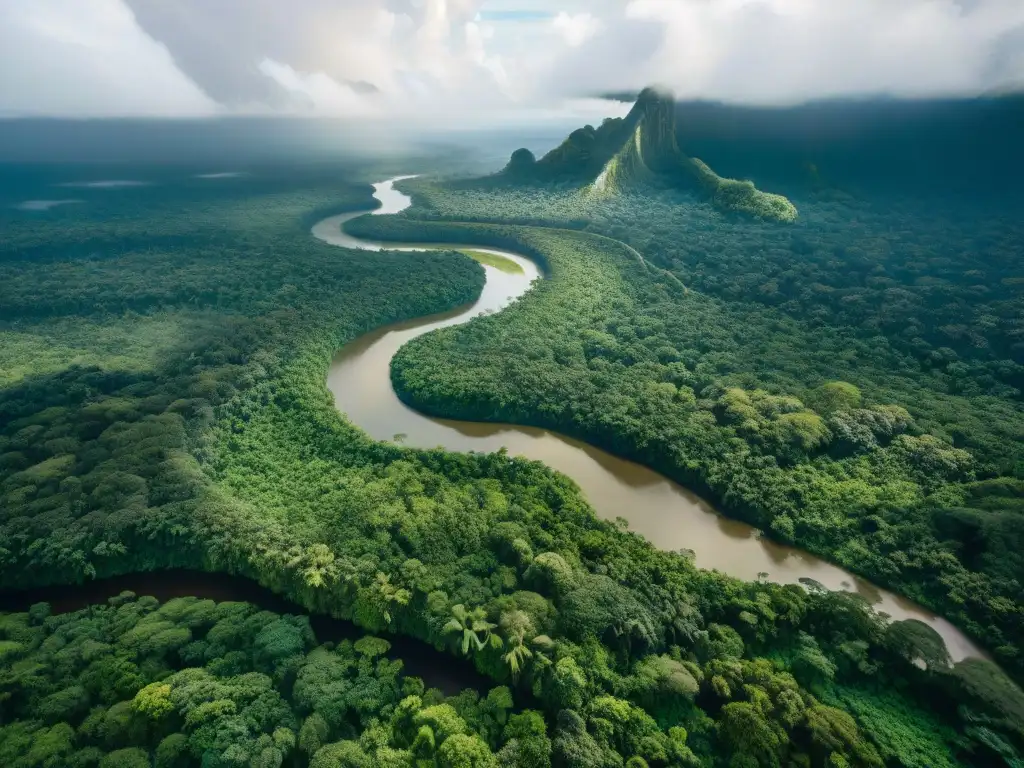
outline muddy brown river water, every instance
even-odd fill
[[[746,580],[762,578],[785,584],[811,578],[831,589],[855,590],[879,610],[897,619],[917,619],[930,625],[944,638],[953,660],[986,654],[950,622],[928,610],[806,552],[771,541],[748,525],[719,515],[710,504],[678,484],[645,467],[549,430],[503,424],[478,423],[429,418],[404,405],[393,391],[390,380],[390,360],[407,341],[438,328],[468,322],[480,314],[498,312],[529,290],[534,280],[543,279],[537,265],[521,255],[504,250],[452,243],[443,245],[387,244],[354,238],[343,231],[344,222],[364,214],[359,212],[330,217],[313,226],[313,235],[333,245],[356,249],[414,251],[440,247],[490,252],[512,260],[523,268],[523,274],[513,274],[485,265],[487,282],[476,303],[441,314],[389,325],[363,335],[340,350],[330,368],[327,383],[339,410],[374,438],[422,448],[442,447],[448,450],[490,452],[505,447],[510,454],[540,461],[574,479],[599,516],[607,519],[626,518],[630,528],[664,550],[691,549],[697,565]],[[372,214],[394,214],[409,206],[411,199],[393,187],[402,177],[375,184],[375,195],[383,205]]]

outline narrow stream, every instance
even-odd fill
[[[390,361],[399,348],[411,339],[438,328],[464,323],[481,314],[499,311],[527,291],[541,272],[531,260],[505,250],[455,244],[387,244],[359,239],[343,232],[344,223],[364,213],[358,212],[329,217],[314,225],[312,234],[327,243],[353,249],[416,251],[439,247],[490,252],[512,260],[524,268],[523,274],[510,274],[485,265],[487,283],[475,304],[448,312],[385,326],[354,340],[339,351],[330,368],[327,383],[339,410],[377,440],[397,440],[409,446],[460,451],[492,452],[504,447],[513,455],[539,460],[574,479],[599,516],[607,519],[626,518],[631,529],[666,550],[692,549],[697,566],[717,570],[748,581],[762,577],[780,583],[794,583],[810,578],[833,590],[854,590],[894,619],[918,619],[931,625],[944,639],[954,661],[987,654],[946,619],[804,551],[772,542],[749,525],[719,515],[706,501],[654,471],[578,441],[547,430],[503,424],[478,423],[431,418],[414,411],[399,400],[390,383]],[[411,199],[392,186],[404,176],[375,184],[375,195],[383,204],[372,214],[394,214],[411,205]]]
[[[35,603],[48,602],[54,614],[68,613],[103,604],[127,590],[141,596],[153,596],[162,603],[180,597],[196,597],[220,602],[229,601],[248,602],[262,610],[307,617],[319,643],[357,640],[370,633],[349,621],[313,612],[244,577],[185,569],[170,569],[135,573],[89,581],[74,585],[54,585],[15,591],[0,592],[0,611],[25,612]],[[476,670],[471,661],[457,658],[426,643],[407,636],[376,633],[391,643],[390,658],[403,660],[405,674],[420,677],[428,687],[438,688],[447,695],[455,695],[467,688],[484,693],[494,686],[495,682]],[[528,694],[516,690],[516,697],[528,701]]]

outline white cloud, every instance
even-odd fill
[[[294,111],[297,106],[314,113],[354,117],[389,109],[396,116],[427,113],[439,114],[478,102],[488,106],[502,99],[507,78],[504,58],[493,50],[494,26],[477,20],[481,0],[294,0],[286,4],[278,0],[175,0],[123,0],[133,7],[145,28],[165,41],[185,71],[231,108],[263,102],[269,108]]]
[[[501,57],[487,54],[487,42],[493,38],[495,31],[493,26],[474,20],[465,24],[464,28],[467,54],[473,62],[490,72],[499,86],[503,86],[509,81]]]
[[[624,18],[656,24],[663,29],[663,44],[634,70],[635,77],[664,80],[684,95],[705,96],[752,102],[794,101],[822,96],[880,93],[909,96],[977,92],[1019,75],[1020,60],[1002,72],[989,67],[1001,37],[1024,24],[1024,4],[1018,0],[977,0],[968,7],[953,0],[829,0],[630,0]]]
[[[601,21],[589,13],[585,12],[576,14],[570,14],[562,11],[553,19],[552,25],[570,47],[578,47],[596,34],[602,27]]]
[[[19,115],[95,116],[108,114],[170,116],[212,114],[218,106],[177,68],[167,49],[144,32],[121,0],[6,0],[0,14],[0,114]]]
[[[187,115],[220,112],[278,112],[357,117],[389,115],[405,120],[497,119],[518,106],[550,111],[563,99],[663,82],[683,96],[777,103],[826,96],[871,93],[910,95],[978,92],[1007,83],[1024,83],[1024,0],[403,0],[24,0],[0,0],[0,114],[112,115]]]
[[[264,59],[259,65],[259,70],[273,81],[288,94],[291,111],[301,114],[324,115],[345,115],[360,117],[378,113],[372,106],[370,100],[357,92],[352,86],[339,82],[321,71],[311,73],[299,72],[288,65],[277,62],[271,59]]]

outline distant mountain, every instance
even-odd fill
[[[681,150],[676,139],[676,104],[672,94],[656,88],[647,88],[642,91],[626,117],[605,119],[597,129],[590,125],[574,131],[558,146],[537,160],[528,149],[517,149],[500,175],[513,182],[580,182],[588,196],[594,198],[609,197],[654,180],[701,190],[721,209],[771,220],[790,222],[797,218],[797,210],[786,197],[758,191],[752,182],[722,178],[700,160],[687,157]]]

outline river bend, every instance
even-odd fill
[[[338,352],[330,367],[327,383],[338,409],[375,439],[396,441],[418,448],[442,447],[454,452],[492,452],[504,447],[510,454],[541,461],[575,480],[598,515],[605,519],[625,518],[633,530],[664,550],[692,550],[697,566],[717,570],[747,581],[764,578],[784,584],[811,578],[829,588],[855,591],[894,619],[918,619],[932,626],[944,639],[954,662],[970,656],[986,656],[982,650],[946,619],[807,552],[769,540],[747,524],[721,516],[705,500],[654,471],[571,438],[543,429],[502,424],[468,422],[427,417],[399,401],[390,381],[390,360],[407,341],[439,328],[464,323],[481,314],[498,312],[525,293],[542,275],[534,261],[506,250],[454,243],[438,244],[381,243],[354,237],[343,231],[344,223],[367,212],[363,211],[328,217],[312,227],[312,234],[326,243],[347,248],[370,250],[418,251],[440,248],[451,250],[469,249],[496,254],[517,263],[524,272],[512,274],[484,264],[486,283],[476,302],[452,311],[384,326],[355,339]],[[393,188],[406,175],[375,184],[375,196],[383,205],[370,213],[380,215],[395,214],[411,205],[411,198]]]

